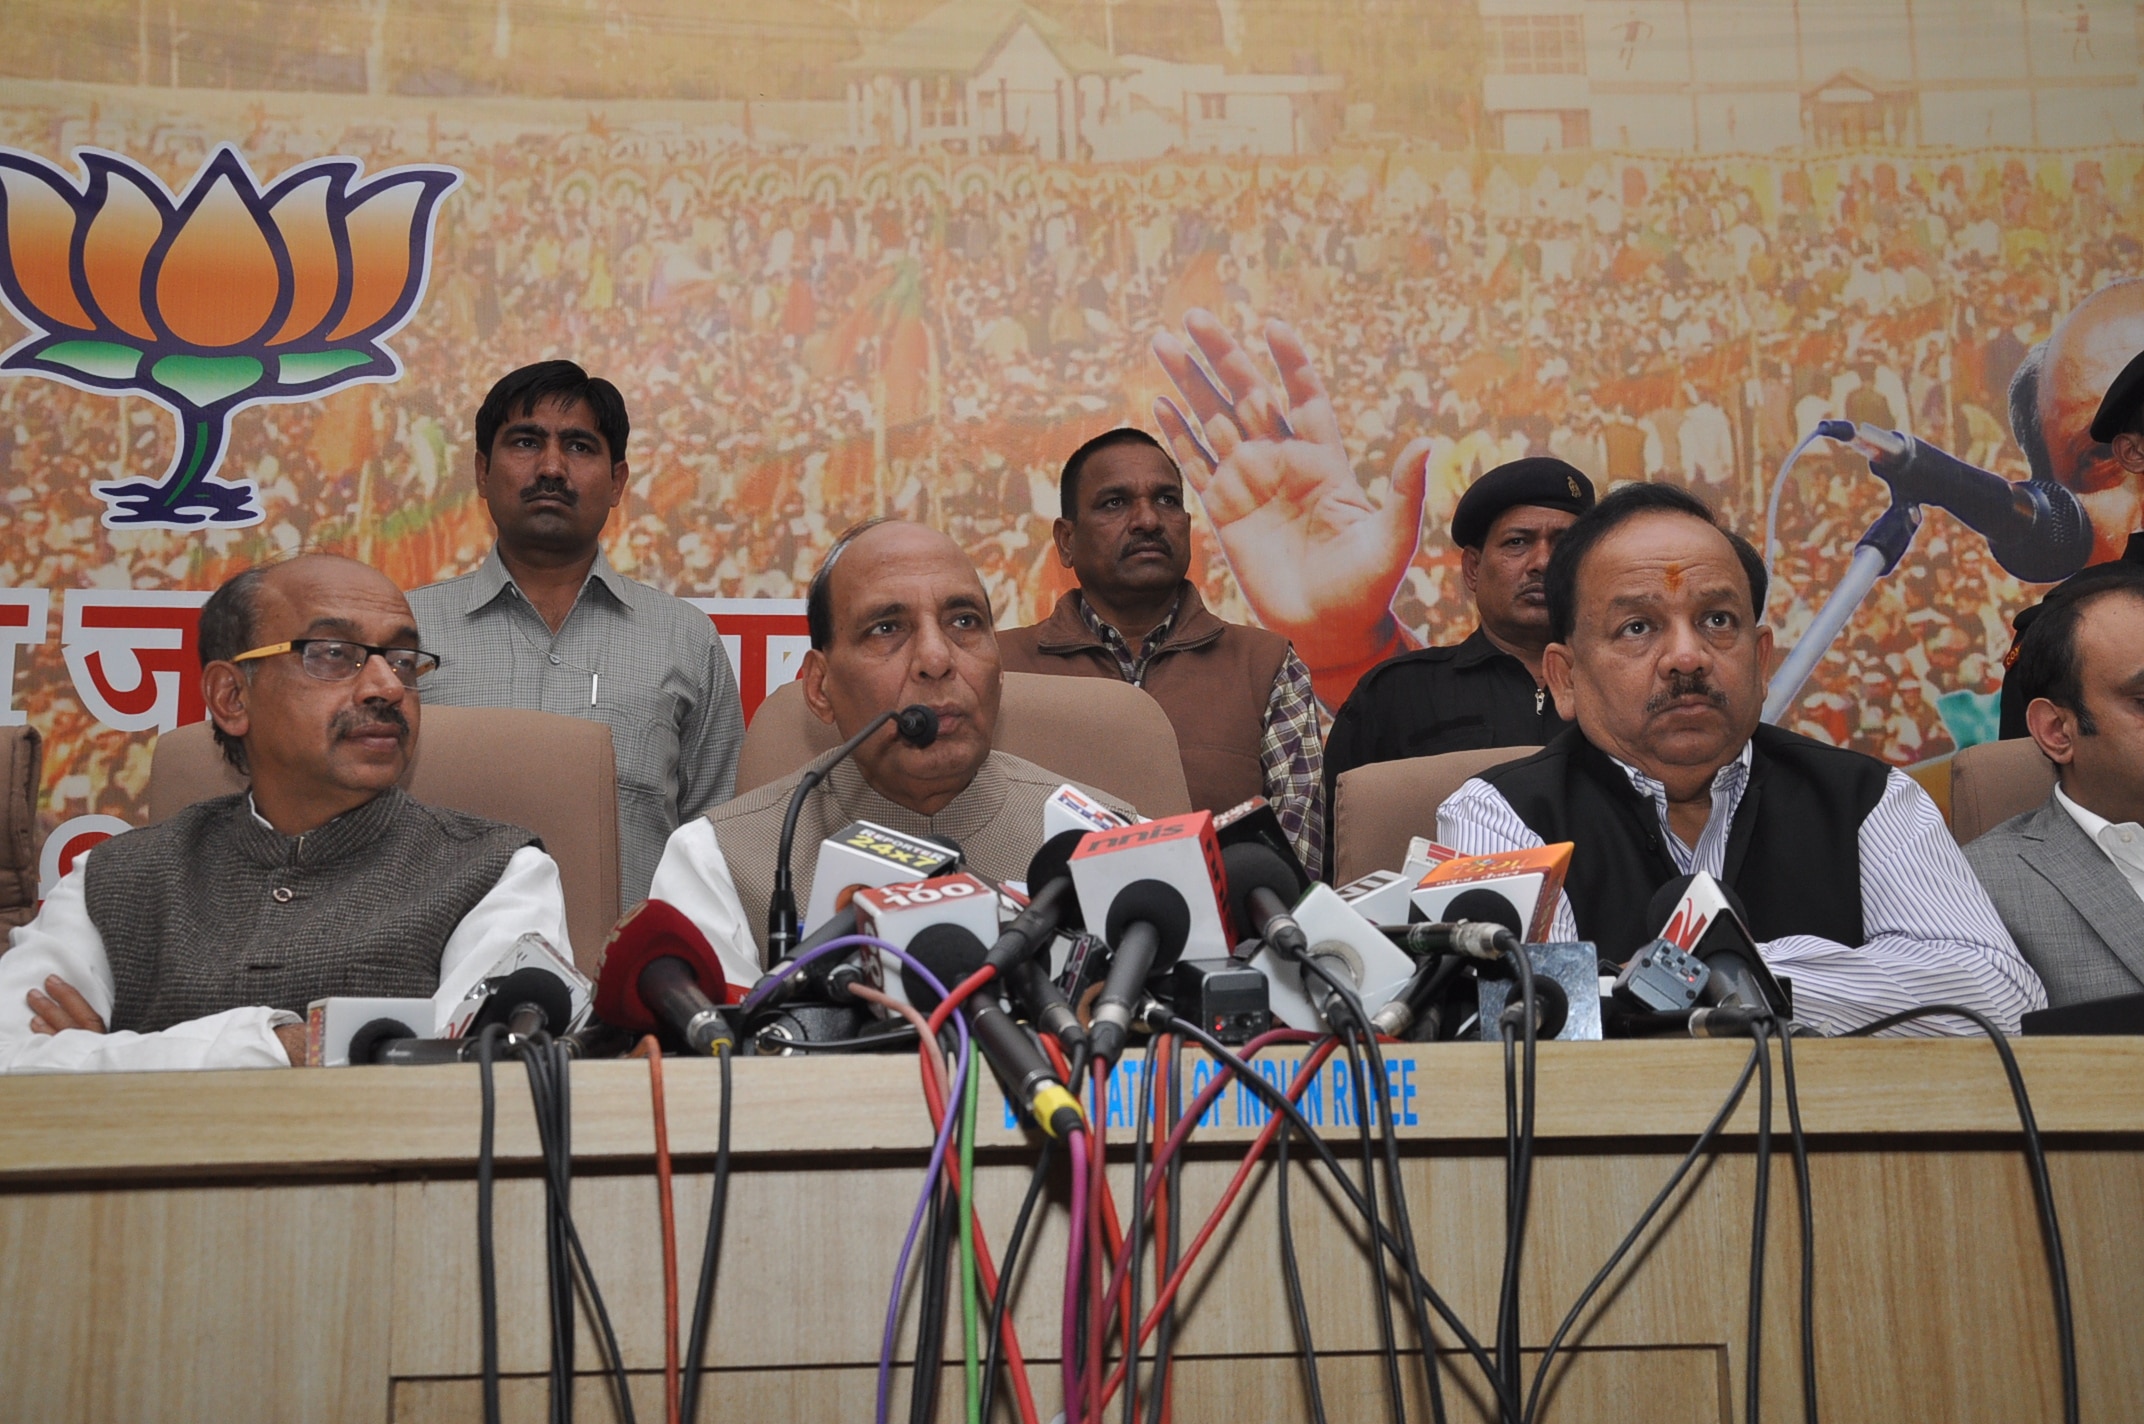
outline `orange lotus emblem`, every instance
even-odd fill
[[[179,451],[163,479],[96,486],[108,525],[191,527],[207,522],[243,525],[262,520],[252,483],[216,479],[233,413],[250,404],[308,399],[349,384],[398,378],[400,363],[381,343],[412,315],[426,285],[436,205],[462,175],[444,167],[400,167],[358,184],[361,163],[345,156],[315,160],[290,171],[264,191],[234,148],[220,148],[181,195],[173,195],[153,174],[121,155],[86,149],[77,154],[86,183],[32,155],[0,148],[0,299],[34,333],[0,358],[0,371],[37,373],[90,391],[144,394],[171,409],[179,421]]]

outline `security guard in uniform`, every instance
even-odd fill
[[[1328,837],[1337,777],[1358,765],[1476,748],[1541,746],[1566,727],[1545,691],[1540,660],[1550,637],[1543,579],[1551,550],[1562,531],[1595,502],[1588,476],[1562,460],[1533,456],[1496,467],[1475,480],[1457,504],[1449,530],[1462,552],[1462,576],[1476,603],[1478,627],[1459,644],[1407,652],[1381,663],[1362,677],[1338,713],[1326,742],[1324,765]]]

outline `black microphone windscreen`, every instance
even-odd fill
[[[984,967],[988,947],[966,926],[950,923],[937,923],[925,927],[910,940],[905,950],[906,955],[932,973],[949,991]],[[940,1003],[940,994],[925,982],[912,965],[903,963],[902,978],[910,1003],[927,1014]]]
[[[1187,942],[1190,930],[1190,913],[1188,904],[1181,892],[1165,881],[1146,879],[1131,883],[1119,892],[1109,908],[1105,935],[1112,945],[1120,941],[1126,929],[1133,923],[1146,922],[1155,929],[1158,942],[1150,972],[1159,972],[1171,968]]]
[[[1254,889],[1268,889],[1286,905],[1294,906],[1306,888],[1295,870],[1268,846],[1255,842],[1242,842],[1225,846],[1222,851],[1228,902],[1235,929],[1240,936],[1257,935],[1258,918],[1248,901]]]
[[[935,741],[939,730],[939,716],[930,708],[920,704],[913,704],[897,712],[895,720],[899,738],[918,748],[926,748]]]
[[[1028,865],[1026,879],[1028,895],[1033,896],[1051,881],[1069,875],[1069,860],[1087,833],[1077,829],[1067,829],[1050,838],[1035,853]],[[1060,901],[1059,931],[1068,934],[1075,933],[1085,928],[1076,893],[1067,893]]]
[[[537,1006],[543,1014],[545,1031],[555,1034],[564,1032],[572,1018],[571,995],[564,981],[551,972],[531,966],[514,971],[498,984],[471,1024],[466,1036],[473,1036],[492,1023],[505,1024],[512,1012],[524,1004]]]
[[[1515,935],[1524,936],[1521,922],[1515,906],[1503,895],[1484,887],[1462,892],[1444,907],[1442,914],[1447,923],[1464,921],[1498,925]]]
[[[956,839],[940,834],[930,834],[917,837],[924,841],[944,847],[951,856],[953,864],[936,873],[942,875],[952,874],[966,867],[964,849]]]
[[[390,1040],[415,1037],[415,1030],[399,1020],[384,1017],[371,1020],[359,1028],[350,1038],[347,1049],[347,1061],[353,1065],[368,1065],[374,1063],[374,1053],[382,1043]]]

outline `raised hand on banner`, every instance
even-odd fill
[[[1276,391],[1247,352],[1210,312],[1194,309],[1186,315],[1185,330],[1220,382],[1208,376],[1184,341],[1167,331],[1155,335],[1153,349],[1190,413],[1166,397],[1155,403],[1156,421],[1211,519],[1238,584],[1262,625],[1289,638],[1310,670],[1320,699],[1335,708],[1360,675],[1382,658],[1417,645],[1391,614],[1391,601],[1418,547],[1429,440],[1417,439],[1400,451],[1391,469],[1391,491],[1381,506],[1369,499],[1351,465],[1329,396],[1298,335],[1279,319],[1268,321],[1264,340],[1282,382]]]

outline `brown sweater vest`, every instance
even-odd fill
[[[1067,779],[1017,757],[993,750],[968,787],[934,816],[926,817],[886,799],[870,787],[853,761],[840,764],[806,798],[796,822],[792,861],[794,892],[801,912],[809,903],[820,841],[854,821],[867,820],[904,833],[950,838],[961,846],[968,871],[990,882],[1025,879],[1030,861],[1041,844],[1043,803]],[[782,820],[802,770],[715,807],[707,816],[763,958]],[[1132,809],[1108,794],[1081,786],[1084,793],[1124,814]]]
[[[1175,624],[1162,647],[1147,664],[1141,686],[1161,704],[1174,729],[1193,807],[1218,812],[1265,793],[1261,750],[1272,687],[1290,648],[1283,636],[1257,627],[1226,623],[1205,608],[1195,587],[1186,581]],[[1000,631],[998,641],[1002,665],[1007,671],[1115,678],[1121,678],[1118,661],[1089,627],[1078,608],[1076,591],[1064,594],[1050,618],[1030,627]]]

